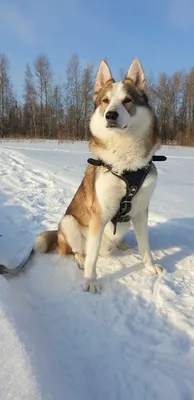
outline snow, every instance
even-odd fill
[[[192,400],[194,396],[194,212],[193,204],[194,194],[194,149],[165,147],[159,152],[169,157],[165,163],[157,163],[159,176],[156,190],[151,203],[149,221],[150,244],[155,258],[166,269],[160,277],[153,276],[143,268],[138,254],[133,229],[125,238],[134,246],[131,250],[115,252],[110,258],[98,260],[98,274],[103,288],[101,296],[82,292],[83,274],[77,268],[71,258],[61,258],[57,255],[35,255],[25,270],[18,277],[6,278],[0,275],[0,400],[128,400]],[[43,230],[56,228],[58,223],[82,178],[89,154],[87,143],[71,143],[59,145],[55,142],[10,142],[0,142],[0,235],[0,262],[15,266],[31,247],[36,234]]]

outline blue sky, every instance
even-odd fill
[[[54,73],[61,78],[64,78],[67,61],[74,52],[78,53],[82,64],[93,63],[96,67],[103,58],[107,60],[115,77],[118,77],[119,68],[127,69],[134,57],[139,56],[147,75],[151,70],[155,76],[164,71],[170,74],[177,70],[183,69],[187,70],[194,65],[194,0],[125,0],[121,1],[97,0],[0,0],[0,51],[8,56],[11,66],[11,74],[16,90],[21,92],[24,68],[27,62],[31,64],[38,53],[45,53],[49,56]]]

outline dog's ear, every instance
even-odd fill
[[[105,62],[107,61],[102,60],[99,66],[98,73],[97,71],[96,79],[95,83],[94,90],[95,93],[99,92],[99,91],[104,85],[107,81],[112,79],[112,77],[111,72],[107,63]]]
[[[138,88],[143,90],[145,88],[146,84],[146,80],[145,76],[144,71],[140,62],[138,58],[135,58],[130,66],[127,74],[126,79],[130,79],[134,85]]]

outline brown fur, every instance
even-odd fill
[[[100,148],[106,150],[106,146],[104,142],[100,139],[97,137],[92,135],[89,145],[89,148],[92,153],[96,148]]]
[[[154,146],[156,146],[158,143],[158,149],[161,145],[161,138],[159,134],[157,119],[153,114],[153,116],[152,123],[150,127],[149,133],[145,139],[145,157],[147,157],[150,153]]]
[[[71,215],[77,220],[80,225],[84,227],[88,227],[92,216],[95,215],[99,215],[100,213],[98,202],[96,196],[95,188],[95,184],[97,169],[95,166],[88,166],[86,170],[85,175],[76,193],[67,209],[65,215]]]
[[[54,230],[52,231],[48,231],[42,232],[39,236],[39,237],[43,237],[46,243],[46,248],[45,253],[50,252],[56,250],[57,246],[57,242],[58,230]]]
[[[71,247],[68,244],[65,236],[61,231],[59,226],[58,235],[58,254],[63,256],[73,254]]]
[[[130,79],[129,80],[128,78],[123,81],[125,87],[126,95],[131,98],[133,99],[135,104],[141,106],[146,106],[149,108],[150,108],[147,97],[144,91],[135,87],[132,83]],[[130,106],[130,103],[129,104]]]
[[[65,216],[69,215],[73,217],[78,222],[80,226],[84,227],[88,227],[90,224],[90,230],[91,234],[95,235],[99,231],[100,227],[100,211],[96,196],[95,188],[96,172],[96,167],[92,166],[88,166],[86,170],[85,175],[79,187],[66,211]],[[65,236],[61,229],[59,223],[58,240],[58,254],[63,255],[68,255],[73,254],[75,255],[71,248],[68,244]]]
[[[96,108],[101,104],[103,99],[106,95],[107,91],[111,90],[112,87],[114,82],[115,82],[112,78],[105,83],[105,85],[97,92],[95,92],[93,97],[95,108]],[[106,107],[109,105],[105,103],[104,102],[104,106]]]
[[[77,220],[81,227],[88,227],[90,224],[90,232],[95,235],[100,229],[100,210],[98,202],[96,196],[95,188],[95,184],[97,172],[97,168],[94,166],[88,166],[86,170],[85,175],[79,187],[67,209],[65,215],[70,215]],[[44,237],[46,243],[44,252],[46,253],[57,249],[59,255],[70,255],[74,254],[71,247],[70,247],[64,234],[61,229],[59,224],[58,230],[54,231],[47,231],[40,234],[39,237]]]

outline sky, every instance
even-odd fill
[[[32,64],[38,54],[47,54],[50,60],[53,71],[57,79],[64,79],[67,62],[73,53],[77,53],[83,66],[92,63],[96,69],[102,59],[107,59],[114,77],[118,79],[120,68],[127,70],[134,57],[139,57],[147,76],[151,71],[156,78],[161,71],[170,74],[178,70],[189,70],[194,64],[194,0],[124,0],[120,1],[100,0],[0,0],[0,52],[7,55],[10,65],[10,73],[16,91],[21,93],[26,63]]]

